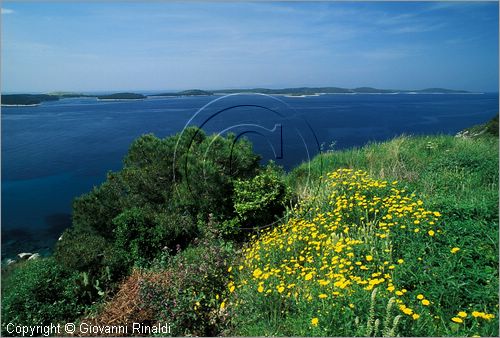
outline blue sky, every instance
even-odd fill
[[[20,92],[126,90],[176,90],[192,88],[215,89],[219,88],[323,86],[357,87],[368,86],[381,88],[412,89],[439,87],[477,91],[498,91],[498,2],[464,3],[426,2],[414,3],[317,2],[311,3],[290,2],[216,3],[133,2],[55,3],[14,2],[2,1],[1,79],[3,92]]]

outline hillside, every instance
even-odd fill
[[[147,134],[134,141],[125,157],[123,169],[109,174],[103,184],[76,199],[73,205],[73,225],[56,245],[54,256],[12,264],[2,275],[2,323],[17,322],[25,325],[64,322],[105,325],[122,325],[133,335],[131,322],[143,323],[151,329],[158,323],[171,322],[171,335],[292,336],[498,336],[498,137],[484,133],[481,137],[469,138],[446,136],[401,136],[388,141],[340,151],[326,151],[287,174],[273,164],[262,167],[247,141],[207,135],[197,128],[189,128],[184,133],[162,139]],[[173,153],[180,161],[172,163]]]

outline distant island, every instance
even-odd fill
[[[103,95],[97,95],[69,92],[54,92],[46,94],[1,94],[1,106],[26,106],[37,105],[47,101],[56,101],[60,99],[85,97],[83,98],[96,98],[100,100],[141,100],[150,97],[176,97],[221,95],[239,93],[256,93],[272,95],[284,95],[292,97],[317,96],[324,94],[475,94],[464,90],[456,90],[441,88],[429,88],[417,90],[406,90],[380,89],[369,87],[360,87],[351,89],[339,87],[298,87],[294,88],[273,89],[265,88],[237,89],[224,89],[209,91],[198,89],[193,89],[176,92],[167,92],[156,94],[145,95],[136,93],[125,92]]]
[[[148,95],[151,96],[165,96],[169,97],[190,96],[210,96],[215,94],[212,92],[207,91],[198,89],[192,89],[190,90],[186,90],[179,92],[171,92],[156,94]]]
[[[59,97],[45,94],[12,94],[10,95],[1,95],[1,104],[8,106],[30,106],[37,105],[45,101],[55,101],[59,100]]]
[[[460,94],[471,93],[464,90],[455,90],[440,88],[430,88],[418,90],[404,90],[380,89],[369,87],[360,87],[352,89],[337,87],[299,87],[297,88],[271,89],[264,88],[242,89],[226,89],[213,91],[216,93],[222,94],[237,93],[256,93],[271,94],[295,96],[305,96],[323,94],[400,94],[409,94],[413,93],[418,94]]]
[[[71,92],[51,92],[46,94],[53,96],[57,96],[59,98],[70,98],[89,97],[96,97],[96,95],[85,94],[81,93]]]
[[[141,94],[124,92],[125,93],[118,93],[106,95],[103,95],[97,96],[98,101],[99,100],[136,100],[145,99],[146,97],[147,96]]]

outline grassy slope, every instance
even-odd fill
[[[415,191],[420,199],[424,199],[429,207],[446,213],[450,220],[464,221],[468,219],[492,222],[497,226],[498,208],[498,138],[487,136],[475,139],[461,138],[446,136],[432,136],[414,137],[402,136],[383,143],[373,143],[361,148],[330,152],[318,156],[309,163],[304,163],[291,173],[289,179],[291,184],[300,191],[304,187],[309,171],[311,180],[315,180],[324,173],[340,168],[349,168],[365,170],[372,176],[380,179],[397,180],[406,183],[409,189]]]
[[[314,190],[320,176],[340,168],[349,168],[365,170],[374,178],[391,181],[396,180],[409,191],[416,192],[416,197],[422,200],[426,209],[440,211],[443,216],[442,228],[444,236],[440,236],[439,243],[443,248],[443,257],[426,257],[426,274],[412,276],[409,270],[407,275],[420,283],[428,285],[428,289],[441,304],[443,323],[405,332],[411,335],[456,335],[460,331],[448,320],[464,309],[476,308],[480,305],[497,317],[478,333],[485,335],[498,335],[498,155],[498,138],[486,134],[476,138],[467,138],[447,136],[399,137],[387,142],[370,144],[362,148],[330,152],[317,156],[312,162],[302,164],[288,176],[289,183],[301,195],[321,194],[322,188]],[[239,327],[237,334],[261,335],[265,334],[282,335],[298,334],[288,325],[281,326],[270,323],[248,320],[248,326]],[[446,258],[451,247],[461,247],[459,264],[450,265]],[[295,318],[287,318],[286,323],[293,323]],[[304,322],[298,316],[294,322]],[[466,334],[476,334],[472,332],[460,332]],[[331,331],[328,335],[336,333]]]

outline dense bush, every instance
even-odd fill
[[[249,179],[238,179],[234,181],[234,189],[233,204],[236,217],[227,220],[223,220],[215,224],[216,228],[228,239],[239,240],[246,238],[246,235],[258,229],[271,226],[280,219],[284,212],[288,203],[292,196],[291,192],[285,182],[285,175],[282,168],[271,162],[266,166],[262,168],[257,175]]]
[[[175,245],[180,245],[184,246],[192,235],[197,232],[196,223],[189,214],[185,215],[164,213],[155,213],[143,208],[132,208],[126,210],[116,217],[112,222],[116,225],[115,234],[115,246],[124,252],[129,262],[143,266],[153,259],[163,250],[168,250]]]
[[[235,186],[234,207],[239,219],[244,227],[261,227],[275,222],[283,212],[285,208],[287,200],[290,194],[284,182],[283,173],[280,169],[271,163],[253,178],[246,180],[235,180]]]
[[[2,282],[2,327],[3,335],[7,335],[6,326],[9,323],[24,325],[45,325],[54,323],[70,321],[76,318],[82,313],[83,307],[78,303],[79,297],[75,289],[76,283],[79,277],[78,273],[71,273],[61,267],[51,258],[41,258],[20,263]]]
[[[207,220],[210,213],[222,219],[234,216],[232,200],[234,179],[248,179],[257,173],[259,165],[259,157],[253,153],[251,143],[245,140],[236,141],[234,135],[229,135],[225,138],[218,136],[206,136],[202,130],[195,128],[188,128],[183,133],[163,139],[150,135],[145,135],[134,141],[124,160],[124,167],[121,171],[108,174],[107,181],[89,193],[77,198],[74,203],[73,216],[73,230],[64,234],[62,243],[58,245],[58,260],[70,268],[75,267],[81,270],[83,264],[91,270],[103,270],[103,245],[99,244],[80,250],[75,243],[76,250],[66,250],[62,247],[72,248],[73,244],[64,244],[78,242],[82,236],[87,236],[95,242],[100,236],[105,239],[113,251],[123,252],[123,270],[134,264],[143,265],[165,250],[172,250],[178,245],[184,246],[199,234],[198,219]],[[79,263],[82,253],[85,258]]]
[[[63,233],[62,237],[55,246],[54,255],[58,263],[67,268],[72,270],[83,271],[92,271],[100,265],[107,247],[109,246],[105,238],[95,233],[84,231],[72,228],[74,229],[69,229]]]
[[[72,228],[65,231],[61,239],[56,244],[54,252],[54,257],[57,263],[60,267],[69,271],[77,272],[79,276],[75,285],[82,304],[89,304],[98,299],[105,294],[105,289],[112,289],[116,281],[120,280],[123,276],[127,275],[130,269],[130,263],[125,251],[112,245],[108,240],[92,231],[83,231],[79,229]]]
[[[229,263],[234,251],[230,243],[205,239],[194,244],[168,260],[167,264],[155,267],[159,273],[167,274],[169,278],[145,279],[141,285],[141,301],[144,307],[156,314],[154,320],[171,323],[172,335],[179,336],[218,336],[226,326],[229,318],[225,310],[223,297],[225,284],[227,283],[227,271]]]

